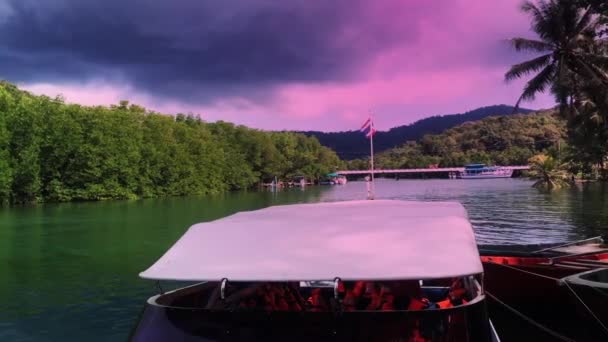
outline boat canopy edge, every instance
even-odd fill
[[[237,214],[214,221],[193,225],[157,262],[139,275],[144,279],[194,281],[219,281],[224,278],[234,281],[296,281],[331,280],[338,277],[344,280],[401,280],[446,278],[483,273],[475,237],[464,206],[455,202],[422,202],[391,200],[334,202],[277,206]]]

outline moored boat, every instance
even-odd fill
[[[556,341],[608,341],[608,249],[599,237],[582,241],[561,245],[537,246],[487,246],[480,248],[485,273],[486,287],[491,314],[496,323],[506,327],[506,339],[510,333],[524,331],[537,340]]]
[[[280,206],[236,214],[216,221],[194,225],[152,266],[139,275],[144,279],[189,281],[198,282],[190,286],[153,296],[148,301],[130,339],[134,341],[305,341],[327,340],[338,341],[499,341],[487,315],[483,278],[483,271],[473,232],[464,208],[458,203],[433,203],[377,200]]]
[[[348,182],[346,176],[338,174],[339,173],[331,173],[326,175],[326,179],[320,182],[321,185],[344,185]]]
[[[458,175],[458,178],[465,179],[480,179],[503,178],[508,178],[512,177],[513,171],[512,169],[496,166],[487,166],[484,164],[469,164],[465,166],[464,171]]]

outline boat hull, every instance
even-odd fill
[[[463,174],[459,175],[459,178],[464,179],[485,179],[506,178],[511,178],[514,171],[510,170],[504,170],[502,171],[493,173],[481,174]]]
[[[149,301],[142,313],[138,324],[133,331],[130,340],[135,342],[174,341],[391,341],[410,340],[415,333],[430,340],[445,341],[496,341],[488,318],[485,300],[462,307],[444,310],[405,311],[379,312],[372,311],[352,312],[279,312],[265,311],[246,312],[214,311],[202,309],[168,307],[156,304],[154,296]]]
[[[595,341],[608,340],[608,333],[601,325],[608,326],[608,290],[576,283],[567,280],[584,272],[597,262],[599,270],[604,268],[595,259],[594,255],[581,256],[569,260],[567,256],[552,255],[548,256],[537,253],[528,253],[517,251],[500,255],[493,254],[484,256],[482,250],[482,258],[484,269],[486,294],[487,292],[489,312],[503,338],[508,340],[522,332],[538,341],[561,341],[565,340],[586,341]],[[597,258],[603,258],[604,254],[597,254]],[[580,265],[588,265],[587,269]],[[507,329],[501,330],[501,325]]]
[[[470,176],[463,175],[458,177],[458,178],[463,179],[487,179],[506,178],[510,178],[513,176],[511,175],[478,175]]]

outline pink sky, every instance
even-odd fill
[[[502,77],[510,65],[531,56],[517,54],[509,49],[504,40],[516,36],[530,36],[528,18],[518,10],[521,0],[499,0],[407,1],[389,0],[358,4],[364,8],[331,34],[332,49],[348,49],[356,63],[346,60],[331,61],[351,65],[337,77],[332,77],[331,71],[325,79],[276,78],[270,83],[248,84],[245,88],[237,80],[224,86],[225,92],[219,92],[198,102],[195,97],[185,100],[177,96],[160,96],[115,69],[115,74],[92,74],[82,80],[65,79],[41,80],[31,79],[20,82],[20,86],[35,93],[53,96],[61,93],[69,101],[88,105],[113,104],[125,99],[165,113],[190,112],[199,114],[207,121],[223,120],[263,129],[317,130],[332,131],[357,129],[370,109],[375,113],[377,128],[384,130],[436,114],[458,113],[484,106],[498,104],[512,104],[516,102],[524,82],[505,83]],[[521,104],[528,108],[548,108],[554,103],[550,95],[542,95],[535,102]],[[209,91],[201,88],[201,94]]]

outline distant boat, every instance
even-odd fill
[[[330,173],[326,175],[327,179],[328,180],[322,181],[319,183],[322,185],[344,185],[348,182],[346,176],[338,174],[339,173]]]
[[[459,174],[458,178],[465,179],[477,179],[500,178],[511,178],[513,171],[512,169],[496,166],[487,166],[484,164],[469,164],[465,165],[465,169],[463,173]]]

